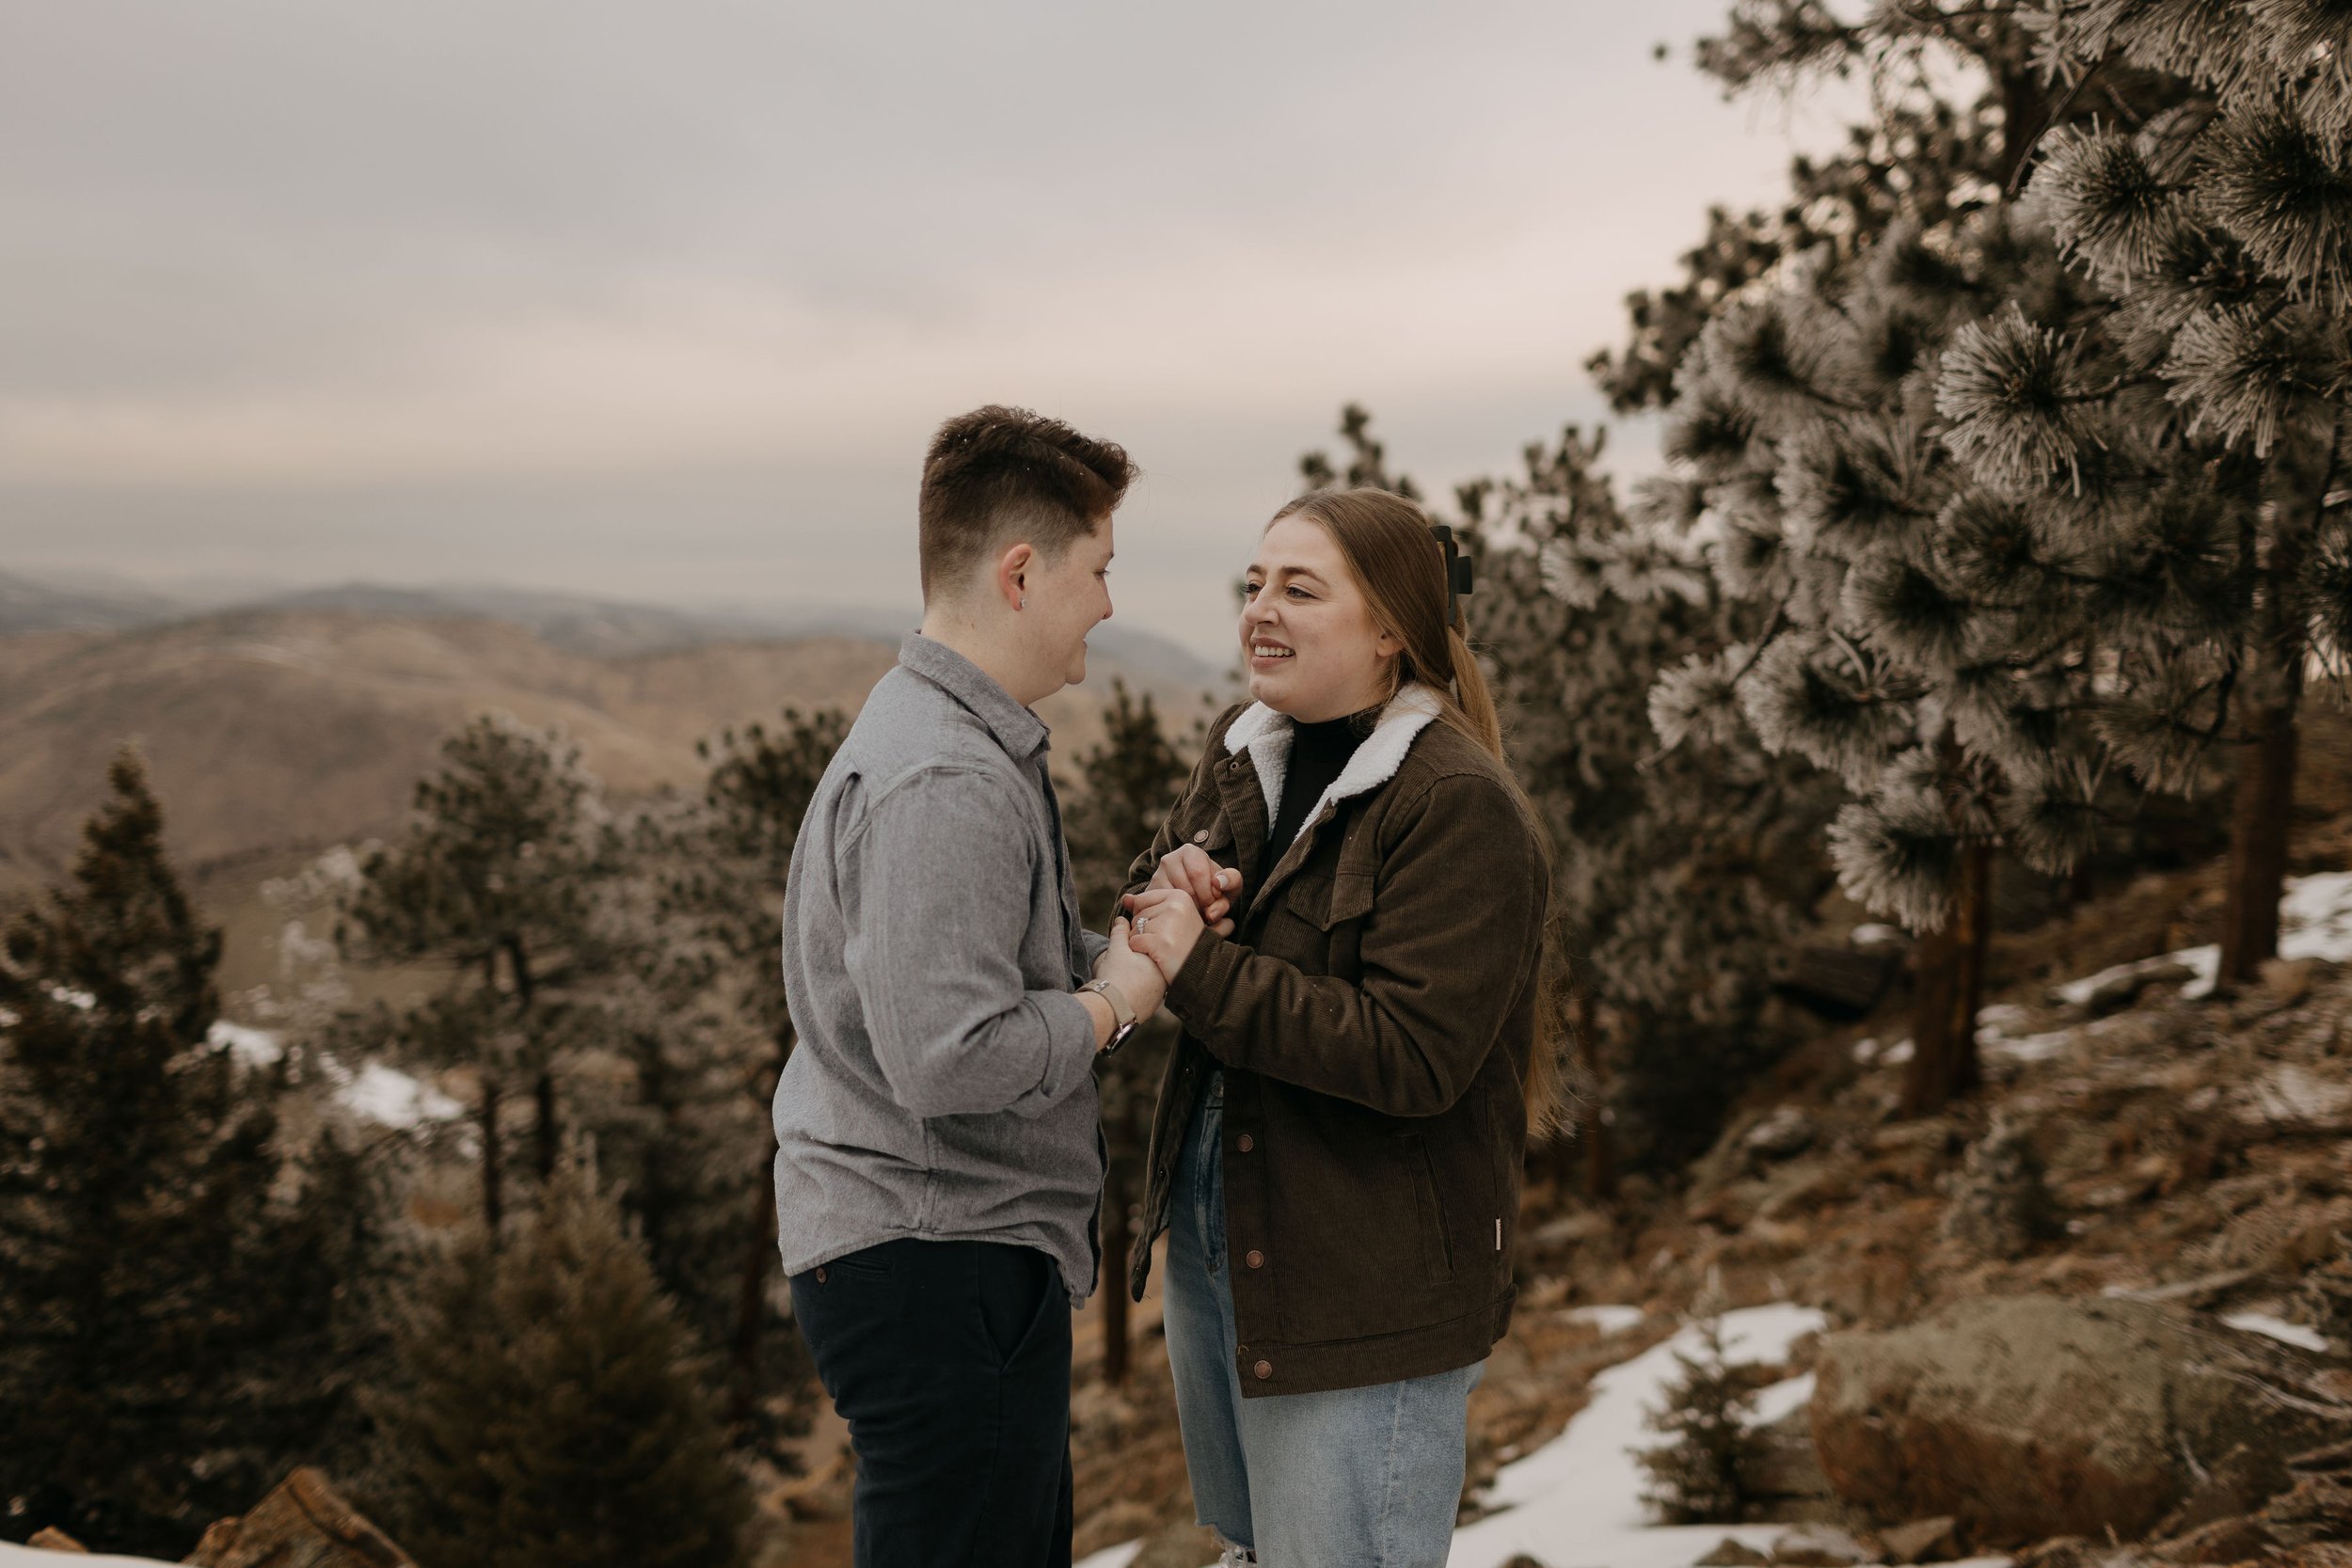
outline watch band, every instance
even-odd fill
[[[1111,1037],[1099,1053],[1106,1055],[1119,1049],[1135,1030],[1138,1021],[1132,1007],[1121,993],[1107,981],[1099,978],[1089,981],[1077,988],[1080,992],[1092,992],[1102,997],[1112,1012],[1114,1027]]]

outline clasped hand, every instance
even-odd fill
[[[1112,984],[1140,1015],[1156,1011],[1166,991],[1205,930],[1221,939],[1232,931],[1229,895],[1240,885],[1240,873],[1220,867],[1204,851],[1186,844],[1163,858],[1144,892],[1122,897],[1122,913],[1113,920],[1107,947],[1095,965],[1094,975]]]
[[[1167,982],[1171,984],[1205,930],[1221,939],[1232,933],[1229,896],[1241,884],[1239,872],[1219,866],[1204,850],[1187,843],[1162,857],[1146,890],[1121,899],[1125,916],[1115,924],[1114,942],[1122,936],[1133,951],[1150,958]]]

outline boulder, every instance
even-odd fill
[[[417,1568],[410,1558],[339,1495],[322,1473],[308,1466],[297,1468],[246,1514],[213,1524],[185,1561],[199,1568]]]
[[[1952,1515],[1942,1515],[1887,1528],[1879,1533],[1886,1562],[1897,1564],[1915,1564],[1946,1561],[1960,1555],[1957,1535],[1958,1521]]]
[[[1693,1568],[1758,1568],[1771,1560],[1767,1554],[1746,1544],[1734,1537],[1726,1536],[1710,1551],[1695,1560]]]
[[[2061,1536],[2139,1537],[2162,1522],[2178,1531],[2227,1515],[2290,1485],[2287,1458],[2352,1433],[2352,1408],[2315,1391],[2321,1359],[2278,1342],[2205,1324],[2156,1303],[2016,1296],[1964,1300],[1906,1328],[1832,1335],[1820,1344],[1811,1412],[1817,1455],[1836,1493],[1884,1521],[1949,1513],[1972,1543],[2001,1545]]]

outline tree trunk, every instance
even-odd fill
[[[766,1291],[770,1269],[779,1265],[777,1243],[779,1223],[772,1161],[773,1138],[761,1143],[767,1156],[756,1178],[753,1217],[739,1279],[736,1323],[730,1351],[729,1420],[740,1443],[755,1414],[759,1390],[760,1354],[766,1329]],[[771,1103],[796,1043],[797,1036],[787,1025],[779,1031],[773,1063],[761,1076],[757,1098],[762,1104]]]
[[[483,1073],[479,1122],[482,1144],[482,1176],[484,1218],[493,1250],[497,1248],[502,1220],[501,1163],[500,1118],[501,1094],[499,1081],[486,1070]]]
[[[2237,777],[2232,846],[2217,984],[2223,990],[2256,981],[2263,962],[2276,956],[2280,926],[2280,911],[2290,846],[2298,734],[2296,707],[2290,704],[2265,708],[2254,719],[2252,738],[2244,750]]]
[[[1116,1149],[1107,1163],[1101,1222],[1103,1264],[1102,1299],[1103,1374],[1105,1384],[1113,1388],[1123,1386],[1130,1368],[1128,1280],[1131,1254],[1131,1227],[1128,1212],[1127,1166]]]
[[[2048,125],[2051,103],[2040,75],[2018,62],[1998,71],[2003,108],[2001,165],[2004,188],[2012,188],[2017,182],[2020,165],[2029,156]]]
[[[551,1180],[556,1168],[560,1132],[554,1079],[551,1072],[543,1069],[537,1076],[534,1085],[536,1126],[536,1155],[537,1172],[543,1184]]]
[[[769,1270],[777,1262],[777,1214],[772,1170],[758,1182],[739,1284],[736,1322],[730,1354],[731,1370],[728,1419],[740,1445],[756,1413],[759,1386],[760,1352],[766,1319],[766,1291]]]
[[[2238,770],[2224,925],[2217,986],[2224,991],[2257,980],[2262,963],[2277,955],[2280,911],[2290,847],[2298,743],[2297,715],[2308,647],[2304,626],[2294,610],[2308,538],[2300,530],[2282,529],[2272,540],[2264,567],[2264,599],[2255,651],[2266,701],[2253,711]],[[2323,498],[2336,469],[2332,461],[2317,485]]]
[[[1955,908],[1944,927],[1922,937],[1915,952],[1917,990],[1915,1006],[1914,1053],[1908,1068],[1899,1115],[1908,1118],[1932,1114],[1976,1088],[1980,1081],[1975,1022],[1981,1004],[1985,961],[1991,932],[1991,875],[1994,851],[1989,844],[1972,843],[1963,851]]]

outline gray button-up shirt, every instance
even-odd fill
[[[781,1077],[773,1107],[780,1246],[787,1274],[890,1239],[981,1240],[1035,1246],[1055,1258],[1074,1304],[1092,1292],[1098,1264],[1094,1223],[1104,1172],[1091,1019],[1073,993],[1106,943],[1083,930],[1046,759],[1048,728],[970,660],[917,633],[874,689],[813,798],[793,854],[784,907],[783,969],[798,1044]]]

